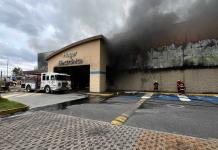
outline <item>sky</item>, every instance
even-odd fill
[[[0,69],[6,75],[7,61],[8,60],[9,67],[9,73],[11,73],[11,69],[18,66],[25,70],[31,70],[37,67],[37,53],[49,51],[58,49],[73,42],[92,36],[103,34],[107,35],[112,32],[115,28],[120,28],[123,24],[125,19],[128,15],[128,10],[131,4],[131,2],[127,0],[109,0],[105,1],[99,0],[30,0],[1,0],[0,3]]]
[[[78,0],[1,0],[0,3],[0,69],[6,75],[7,61],[9,68],[9,75],[13,67],[20,67],[24,70],[32,70],[37,67],[37,53],[56,50],[73,42],[86,38],[100,34],[102,34],[107,37],[113,37],[118,32],[122,32],[123,29],[127,28],[131,21],[132,20],[138,21],[130,13],[137,14],[135,10],[138,9],[137,4],[147,5],[146,9],[148,13],[153,10],[148,8],[153,6],[153,0]],[[158,12],[165,14],[171,12],[177,12],[178,16],[181,20],[187,16],[188,11],[181,8],[189,8],[191,4],[197,1],[202,1],[200,0],[175,0],[164,0],[164,4],[162,0],[157,0],[154,2],[159,2]],[[143,1],[149,1],[145,3],[139,3]]]

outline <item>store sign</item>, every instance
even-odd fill
[[[77,56],[77,52],[65,52],[63,56],[65,57],[63,58],[71,58],[71,59]]]
[[[63,66],[74,65],[83,64],[83,60],[81,59],[74,58],[77,56],[77,52],[65,52],[63,55],[64,58],[71,58],[68,60],[60,60],[59,62],[59,66]]]

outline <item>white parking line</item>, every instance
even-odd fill
[[[140,97],[143,99],[148,99],[152,97],[150,96],[146,96],[148,95]]]
[[[180,101],[187,101],[187,102],[192,100],[187,97],[188,96],[182,95],[178,95]]]

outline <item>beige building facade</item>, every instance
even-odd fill
[[[153,88],[153,83],[158,80],[159,85],[159,89],[160,91],[169,92],[177,92],[177,88],[176,84],[178,80],[180,80],[184,81],[186,88],[186,92],[191,93],[218,93],[218,69],[216,68],[205,68],[199,69],[201,68],[197,69],[186,69],[182,70],[178,69],[178,70],[174,69],[166,70],[148,71],[142,72],[137,71],[133,72],[123,72],[118,75],[115,79],[114,84],[115,82],[115,89],[130,90],[149,91],[153,91],[154,87]]]
[[[48,67],[48,72],[57,72],[71,74],[72,89],[85,89],[91,92],[104,92],[107,90],[127,90],[150,91],[154,90],[153,83],[158,80],[159,84],[159,90],[169,92],[177,92],[176,83],[179,79],[180,80],[184,81],[186,88],[186,92],[191,93],[218,93],[218,68],[202,68],[172,69],[161,69],[138,71],[130,71],[114,70],[117,72],[113,72],[114,71],[112,66],[109,66],[109,61],[106,49],[105,48],[105,40],[103,36],[101,35],[93,37],[73,43],[56,51],[47,57]],[[112,74],[110,69],[112,68]]]
[[[67,70],[68,74],[71,70],[75,70],[77,67],[76,71],[72,72],[72,75],[78,74],[75,78],[76,83],[78,79],[81,83],[85,81],[81,78],[83,77],[85,73],[87,73],[89,79],[87,79],[88,84],[87,84],[90,92],[104,92],[106,89],[106,72],[107,58],[103,43],[105,38],[101,35],[93,37],[71,44],[57,51],[52,54],[47,58],[48,64],[48,72],[58,72],[55,70],[58,70],[63,73]],[[87,71],[86,72],[80,70],[85,70],[83,69],[87,69]],[[81,69],[79,70],[79,68],[83,68]],[[73,83],[71,84],[74,84],[74,80]]]

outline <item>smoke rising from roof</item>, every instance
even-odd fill
[[[129,16],[125,24],[125,28],[121,29],[120,33],[115,33],[112,38],[108,38],[108,45],[111,50],[111,58],[114,58],[113,63],[116,64],[123,64],[118,60],[122,60],[127,65],[131,65],[137,61],[141,61],[142,66],[146,59],[146,55],[145,51],[151,48],[165,45],[169,45],[173,43],[179,45],[197,41],[210,38],[218,38],[218,1],[214,0],[194,0],[190,1],[182,0],[137,0],[133,5],[130,11]]]

